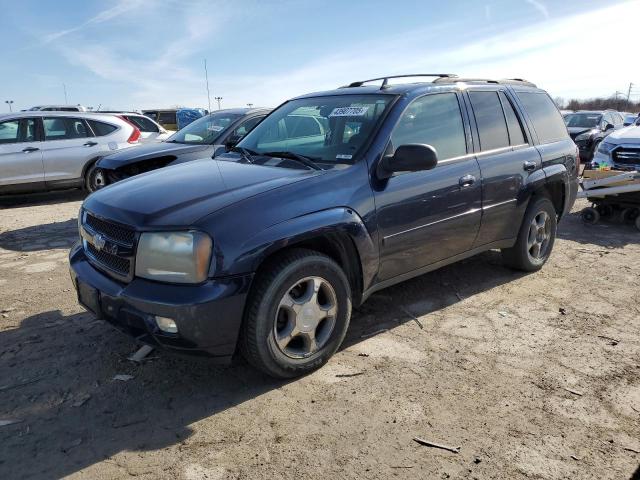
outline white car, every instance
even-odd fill
[[[607,166],[619,170],[636,170],[640,171],[640,126],[636,125],[632,125],[615,131],[605,137],[599,145],[592,161],[592,167]]]
[[[10,114],[0,115],[0,193],[13,193],[75,187],[87,187],[93,184],[92,177],[96,175],[94,164],[101,157],[118,150],[138,145],[141,134],[139,129],[129,122],[113,115],[75,112],[28,111]]]
[[[42,105],[38,106],[34,106],[27,111],[56,111],[85,112],[88,110],[84,106],[80,105]]]
[[[148,117],[144,115],[133,112],[114,112],[115,115],[133,124],[140,130],[141,134],[139,141],[142,143],[149,143],[163,141],[176,131],[166,129]]]

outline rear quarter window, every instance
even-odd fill
[[[566,126],[559,111],[549,96],[543,92],[516,92],[530,118],[536,132],[541,143],[550,143],[565,139],[568,137]]]
[[[96,136],[104,136],[108,135],[116,130],[117,128],[116,126],[106,123],[94,120],[87,120],[90,126]]]

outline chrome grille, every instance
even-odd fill
[[[84,249],[89,261],[97,268],[118,280],[128,282],[133,278],[133,266],[135,255],[136,231],[128,227],[96,216],[84,210],[81,217],[81,234]]]

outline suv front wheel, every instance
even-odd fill
[[[289,378],[305,374],[323,366],[339,347],[345,337],[351,314],[351,290],[346,276],[340,266],[330,258],[320,253],[304,249],[295,249],[272,260],[258,275],[249,298],[244,320],[240,345],[242,354],[250,364],[270,375],[279,378]]]
[[[513,268],[530,272],[539,270],[547,261],[551,253],[556,238],[557,222],[557,214],[551,201],[545,196],[534,200],[528,207],[524,216],[515,245],[510,248],[502,249],[502,256],[506,265]]]

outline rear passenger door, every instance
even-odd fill
[[[476,154],[482,177],[482,217],[480,230],[473,246],[478,247],[502,240],[511,239],[517,236],[525,206],[521,200],[527,183],[527,177],[541,165],[540,156],[525,132],[524,124],[517,114],[513,102],[504,89],[486,90],[478,90],[470,89],[467,94],[476,128],[474,134],[477,139]]]
[[[481,189],[480,182],[480,170],[473,154],[469,155],[467,146],[468,130],[460,106],[461,96],[452,92],[426,95],[415,100],[406,108],[394,129],[386,153],[391,154],[401,145],[418,143],[432,145],[438,153],[438,163],[434,170],[396,173],[390,178],[374,186],[378,228],[380,235],[380,261],[379,280],[386,280],[441,261],[471,249],[480,224]]]
[[[43,125],[44,141],[42,145],[45,176],[45,182],[53,182],[81,178],[84,165],[91,159],[95,157],[97,142],[93,139],[93,135],[84,119],[64,116],[44,116],[42,119]]]
[[[39,183],[44,181],[44,172],[42,159],[41,142],[37,141],[37,123],[35,118],[22,118],[0,122],[0,186],[33,183]]]

